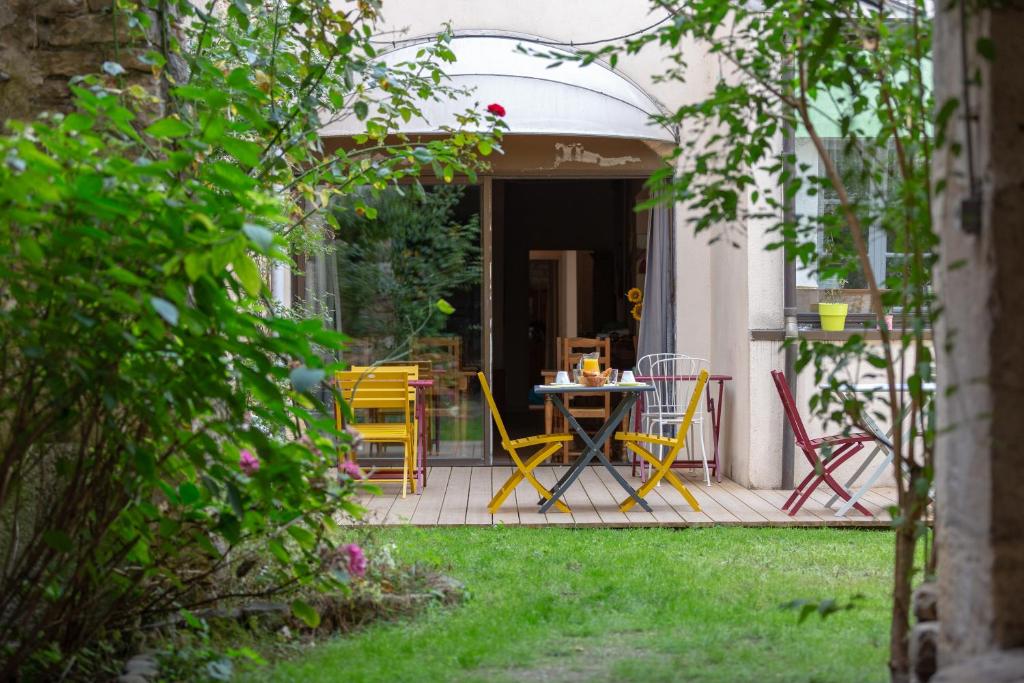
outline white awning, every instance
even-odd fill
[[[443,126],[456,126],[455,114],[479,103],[482,107],[497,102],[505,108],[509,134],[599,136],[675,142],[673,131],[650,120],[651,115],[661,113],[657,102],[630,80],[599,62],[583,66],[570,62],[556,68],[547,68],[552,61],[519,52],[517,46],[533,47],[545,52],[568,52],[535,43],[528,37],[507,35],[461,35],[454,38],[450,46],[457,58],[456,63],[444,65],[452,86],[471,89],[472,95],[461,99],[422,103],[424,118],[415,118],[402,126],[402,132],[417,134],[438,133]],[[354,135],[364,131],[353,116],[330,123],[320,132],[325,137]],[[414,60],[423,42],[412,42],[383,54],[380,58],[390,64]]]

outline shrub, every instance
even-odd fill
[[[76,112],[11,123],[0,153],[0,529],[0,679],[47,677],[74,667],[74,654],[112,630],[235,594],[235,580],[261,559],[274,558],[266,571],[241,592],[266,596],[296,585],[339,586],[338,575],[317,571],[335,514],[360,512],[349,499],[356,483],[332,474],[336,450],[347,443],[312,393],[335,367],[316,352],[340,347],[344,339],[318,321],[274,312],[262,273],[324,233],[321,210],[332,197],[366,185],[373,193],[427,168],[447,178],[455,171],[472,173],[478,149],[494,148],[498,118],[466,113],[463,122],[486,128],[418,145],[391,137],[395,123],[416,114],[416,98],[449,96],[439,62],[452,60],[445,34],[425,47],[416,65],[380,65],[370,40],[378,5],[363,1],[348,12],[334,11],[327,0],[234,2],[224,12],[190,2],[122,1],[115,5],[133,29],[130,41],[154,40],[144,58],[166,85],[165,116],[154,119],[152,94],[125,81],[119,64],[104,64],[105,75],[75,80]],[[323,110],[364,121],[359,147],[325,155],[318,134]],[[164,70],[169,62],[185,66],[176,79]],[[311,614],[307,604],[297,603],[296,614]]]

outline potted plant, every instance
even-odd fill
[[[842,301],[842,291],[846,284],[846,280],[838,280],[833,288],[825,289],[818,304],[818,310],[821,329],[827,331],[842,331],[845,327],[845,323],[848,312],[849,304]]]

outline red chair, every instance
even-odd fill
[[[795,515],[818,486],[825,483],[839,496],[845,500],[850,500],[850,493],[834,479],[833,472],[846,461],[863,448],[864,444],[876,440],[872,434],[862,433],[841,434],[813,439],[809,438],[783,373],[778,370],[771,373],[784,408],[786,416],[794,434],[796,443],[812,466],[812,470],[795,489],[782,508],[791,516]],[[868,516],[873,515],[859,503],[855,503],[854,508]]]

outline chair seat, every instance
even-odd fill
[[[566,433],[557,433],[553,434],[546,434],[538,435],[511,440],[507,445],[513,448],[526,447],[544,443],[565,442],[573,440],[573,435]]]
[[[856,432],[848,435],[834,435],[812,439],[808,442],[811,447],[816,449],[828,445],[834,445],[847,443],[868,442],[876,440],[876,438],[873,434],[860,432]]]
[[[634,441],[650,443],[658,445],[671,446],[676,446],[676,438],[638,432],[620,432],[615,435],[615,440],[626,441]]]
[[[364,441],[403,441],[411,437],[411,433],[408,425],[400,423],[391,424],[381,423],[374,423],[372,424],[357,424],[352,427],[358,431]]]

